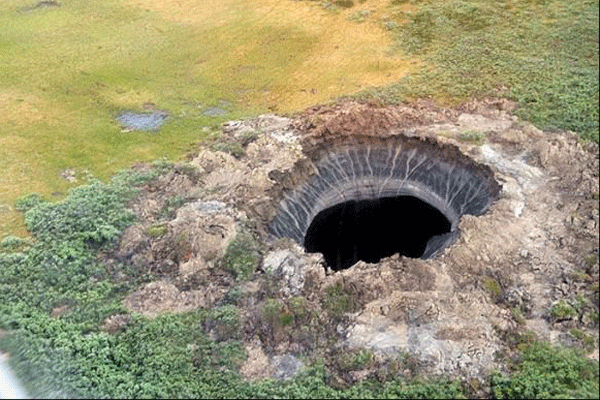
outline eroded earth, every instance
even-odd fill
[[[124,303],[131,311],[151,316],[166,312],[181,312],[197,308],[215,309],[227,305],[238,308],[242,323],[240,331],[232,332],[216,320],[203,327],[214,340],[242,339],[249,357],[239,370],[249,379],[290,377],[305,364],[320,357],[331,373],[331,384],[341,387],[368,376],[385,377],[428,373],[481,379],[494,368],[502,370],[516,347],[533,337],[585,349],[591,357],[598,359],[598,145],[581,142],[573,132],[544,132],[510,114],[514,105],[507,100],[472,101],[452,109],[438,107],[425,101],[395,107],[347,102],[325,107],[315,107],[291,118],[271,115],[223,124],[212,143],[201,146],[191,157],[188,165],[175,169],[147,188],[132,207],[140,221],[125,232],[118,249],[111,257],[158,278],[129,295]],[[490,170],[502,190],[484,215],[462,215],[457,224],[458,238],[434,257],[426,260],[393,255],[373,264],[360,261],[348,269],[333,272],[320,253],[308,254],[295,240],[274,237],[269,227],[286,197],[315,174],[315,151],[326,151],[357,136],[365,142],[402,136],[457,149],[464,156]],[[239,235],[253,239],[256,257],[249,275],[243,276],[224,261]],[[105,322],[109,330],[127,323],[125,318]],[[382,224],[381,229],[393,236],[396,228]]]

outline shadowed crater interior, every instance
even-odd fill
[[[306,234],[304,244],[306,251],[323,253],[327,265],[336,270],[348,268],[360,260],[376,264],[382,258],[398,253],[407,257],[418,258],[424,256],[429,240],[433,237],[451,232],[451,222],[438,210],[420,199],[410,196],[381,198],[372,200],[351,201],[339,204],[322,211],[313,219]]]
[[[293,170],[276,180],[295,183],[284,189],[277,213],[269,225],[270,232],[277,238],[287,237],[304,246],[306,251],[323,253],[327,265],[334,270],[349,268],[359,260],[373,263],[397,253],[408,257],[425,259],[434,257],[459,237],[458,223],[462,214],[483,215],[498,197],[501,189],[489,167],[477,163],[460,152],[456,146],[440,143],[434,140],[398,135],[379,137],[354,135],[350,137],[321,138],[304,149],[308,162],[298,162]]]

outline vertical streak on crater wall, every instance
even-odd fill
[[[486,212],[499,194],[501,188],[495,180],[492,171],[486,166],[480,165],[461,153],[456,146],[443,144],[430,139],[422,139],[399,134],[385,137],[355,135],[322,139],[305,152],[314,166],[312,174],[304,172],[301,182],[286,193],[275,216],[269,226],[270,232],[277,238],[288,237],[303,245],[309,227],[314,218],[323,210],[348,201],[358,201],[405,196],[415,197],[438,209],[451,222],[451,233],[442,239],[436,237],[432,238],[430,248],[423,257],[431,256],[447,244],[450,236],[456,237],[457,224],[463,214],[480,215]]]

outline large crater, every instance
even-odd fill
[[[256,360],[293,355],[308,360],[325,357],[328,373],[353,382],[379,372],[340,370],[335,357],[366,349],[375,352],[385,368],[401,354],[409,354],[429,373],[483,378],[491,370],[505,368],[497,353],[511,354],[516,334],[534,332],[540,339],[573,346],[572,329],[580,329],[597,342],[598,222],[598,145],[581,143],[573,133],[543,132],[508,113],[510,103],[499,101],[473,101],[454,109],[443,109],[422,101],[408,106],[381,107],[351,103],[311,109],[291,119],[272,115],[225,123],[217,146],[202,146],[188,166],[171,171],[141,195],[133,208],[140,221],[125,231],[116,258],[162,278],[144,285],[127,297],[125,307],[148,316],[233,304],[241,309],[241,334],[249,356],[241,372],[252,380],[274,375],[267,359],[259,369]],[[264,311],[275,304],[280,316],[294,315],[289,325],[269,322]],[[555,305],[580,307],[585,296],[590,302],[577,310],[579,316],[555,317]],[[224,261],[233,248],[240,267],[251,266],[246,279]],[[164,215],[176,197],[192,199],[165,221]],[[351,268],[329,273],[323,258],[333,269],[356,261]],[[479,133],[482,141],[470,141],[473,132]],[[458,238],[451,247],[446,240]],[[210,334],[221,335],[216,326]],[[272,240],[273,236],[294,239]]]
[[[269,227],[272,234],[279,238],[290,238],[304,246],[307,251],[323,253],[328,266],[335,270],[348,268],[358,261],[377,262],[382,258],[398,253],[412,258],[431,258],[459,236],[458,224],[462,214],[480,215],[486,212],[499,194],[501,189],[489,167],[478,164],[463,154],[453,145],[439,143],[432,139],[412,137],[397,133],[379,137],[370,135],[330,136],[305,145],[309,168],[305,162],[295,166],[298,175],[303,175],[298,184],[286,193]]]

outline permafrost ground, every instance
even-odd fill
[[[580,142],[574,133],[543,132],[509,114],[513,105],[506,101],[471,102],[456,109],[442,109],[422,101],[409,106],[384,107],[351,103],[314,108],[292,119],[271,115],[224,124],[220,146],[202,147],[189,163],[197,169],[197,180],[175,170],[142,195],[133,208],[141,221],[127,230],[114,257],[160,276],[160,280],[141,287],[124,301],[128,309],[148,315],[232,304],[241,309],[242,335],[249,357],[240,370],[250,379],[291,376],[302,365],[297,358],[324,357],[334,385],[344,385],[371,375],[384,376],[398,355],[413,361],[397,372],[409,376],[417,371],[483,378],[492,368],[504,368],[499,353],[510,354],[515,334],[530,330],[543,339],[572,346],[583,346],[569,332],[577,327],[594,339],[595,351],[588,347],[591,357],[598,358],[598,146]],[[340,192],[356,200],[403,192],[435,205],[451,222],[456,239],[428,260],[391,255],[374,264],[360,261],[349,268],[334,273],[320,254],[307,254],[301,246],[312,219],[319,211],[336,204]],[[253,230],[261,240],[262,256],[251,279],[244,281],[223,270],[222,256],[238,232]],[[361,348],[372,350],[375,360],[355,370],[340,367],[339,354]],[[168,199],[176,195],[193,199],[179,209],[170,221],[153,230]],[[558,317],[551,309],[560,301],[573,305],[581,300],[577,316]],[[243,142],[246,151],[237,157],[210,148],[223,148]],[[266,304],[277,304],[280,315],[292,315],[288,321],[265,314]],[[128,322],[126,316],[107,319],[105,329],[112,330]],[[227,333],[215,326],[204,327],[217,340],[227,340]],[[342,307],[332,307],[334,295],[343,300]],[[464,186],[464,192],[447,190],[454,185]],[[395,235],[387,225],[384,234]]]
[[[356,134],[350,137],[336,138],[335,133],[320,145],[321,149],[313,152],[313,171],[304,183],[293,189],[280,204],[279,211],[268,228],[277,238],[288,237],[303,245],[309,227],[317,214],[331,207],[350,201],[374,200],[402,196],[412,196],[436,208],[450,221],[452,230],[455,231],[461,216],[465,214],[480,215],[486,212],[493,201],[497,198],[500,188],[493,178],[490,170],[482,165],[477,165],[461,154],[456,147],[399,134],[382,136]],[[410,230],[409,226],[397,227],[387,226],[393,230]],[[433,254],[439,247],[439,243],[427,253]]]

